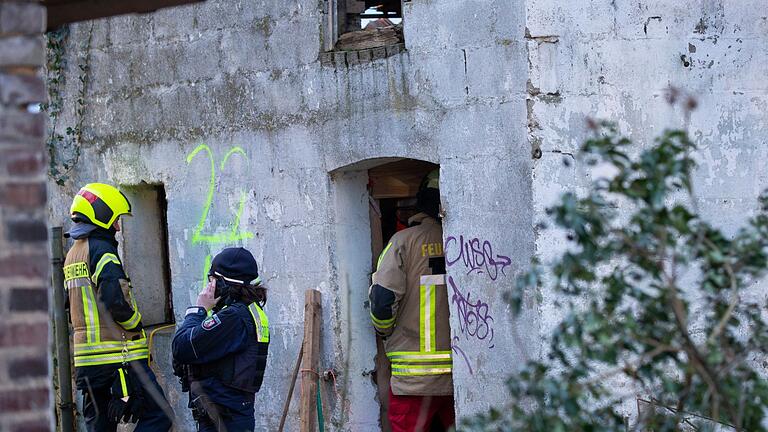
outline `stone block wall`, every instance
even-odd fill
[[[163,184],[167,193],[169,261],[176,321],[201,288],[206,257],[226,246],[243,245],[253,250],[271,292],[267,311],[274,329],[267,376],[256,401],[257,429],[274,430],[301,339],[303,290],[317,287],[323,294],[322,368],[338,370],[338,381],[324,383],[330,397],[329,429],[378,431],[376,393],[370,378],[373,360],[365,300],[369,273],[366,170],[382,158],[413,158],[441,164],[444,234],[454,346],[454,377],[457,415],[466,416],[505,403],[505,378],[528,359],[540,355],[541,338],[560,317],[548,313],[549,295],[520,319],[511,319],[503,294],[535,253],[545,260],[561,251],[564,243],[555,231],[535,232],[535,223],[546,217],[544,210],[562,191],[582,188],[588,178],[576,161],[564,166],[587,134],[586,117],[613,119],[642,146],[662,128],[682,125],[682,116],[663,101],[670,84],[693,92],[701,103],[690,120],[702,150],[697,180],[703,210],[724,224],[740,221],[753,208],[755,195],[766,182],[766,34],[768,14],[763,0],[720,2],[616,1],[580,0],[567,4],[552,0],[413,0],[404,3],[404,46],[347,54],[323,51],[323,2],[311,0],[269,0],[258,2],[210,0],[196,5],[72,25],[67,49],[69,61],[60,128],[83,122],[82,154],[72,177],[61,185],[51,182],[50,221],[64,225],[71,196],[83,182],[102,181],[120,185]],[[165,389],[183,426],[190,428],[185,398],[172,378]],[[167,342],[159,338],[154,349],[160,375],[169,375]],[[82,117],[74,113],[83,75],[88,83]],[[287,429],[292,430],[297,413],[294,402]],[[69,149],[61,148],[60,160],[70,160]]]
[[[0,7],[0,316],[4,317],[0,332],[0,430],[11,432],[47,431],[51,429],[51,395],[49,373],[49,324],[48,309],[50,285],[49,272],[50,265],[46,213],[46,161],[44,140],[46,116],[28,108],[45,100],[45,89],[41,73],[44,62],[44,46],[45,12],[43,7],[34,2],[1,2]]]

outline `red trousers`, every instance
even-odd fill
[[[426,432],[445,431],[454,426],[455,422],[454,401],[454,396],[402,396],[394,395],[390,387],[388,418],[391,425],[392,432]]]

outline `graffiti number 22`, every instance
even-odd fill
[[[244,190],[240,190],[240,201],[230,230],[224,233],[208,234],[203,234],[203,229],[206,223],[213,201],[215,189],[216,167],[212,150],[205,144],[200,144],[186,157],[187,165],[191,162],[198,153],[203,152],[207,153],[210,163],[210,175],[208,192],[201,216],[193,234],[192,241],[193,244],[205,243],[210,244],[232,242],[244,239],[249,239],[253,237],[253,233],[244,230],[238,231],[243,210],[247,195]],[[232,147],[225,155],[220,165],[220,170],[223,170],[230,156],[237,154],[246,157],[245,151],[240,147]],[[207,254],[203,269],[202,285],[205,287],[207,280],[207,273],[211,263],[211,255]]]
[[[224,243],[253,238],[253,233],[244,230],[238,231],[243,210],[247,195],[244,190],[240,190],[240,201],[230,230],[224,233],[204,234],[203,229],[207,221],[214,196],[215,188],[216,166],[212,150],[205,144],[200,144],[186,157],[187,165],[191,162],[198,153],[203,152],[207,153],[210,163],[210,175],[208,192],[201,216],[193,234],[192,241],[193,244],[204,243]],[[225,155],[220,165],[222,171],[231,155],[239,154],[245,157],[246,155],[244,151],[241,147],[233,147]]]

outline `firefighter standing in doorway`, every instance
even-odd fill
[[[138,422],[135,431],[167,431],[171,428],[170,410],[162,390],[148,364],[149,351],[140,313],[128,278],[125,273],[118,255],[115,233],[120,230],[119,217],[132,214],[130,203],[119,190],[107,184],[92,183],[83,187],[74,198],[70,212],[74,224],[67,235],[75,240],[66,257],[64,265],[65,286],[68,294],[67,300],[73,332],[76,387],[83,393],[83,415],[89,432],[115,431],[120,421]]]
[[[420,212],[409,219],[409,228],[394,234],[380,256],[369,293],[372,321],[375,329],[382,337],[391,366],[389,418],[393,432],[415,432],[450,429],[455,424],[449,320],[441,221],[439,217],[440,202],[439,191],[439,170],[434,170],[422,180],[417,196],[417,207]]]
[[[254,406],[255,393],[260,389],[265,371],[269,340],[269,326],[267,316],[263,310],[266,300],[266,289],[261,283],[256,262],[252,254],[244,248],[227,248],[214,257],[208,276],[208,283],[198,297],[196,304],[187,309],[183,323],[176,333],[172,342],[175,374],[181,378],[183,391],[189,391],[189,404],[199,431],[214,432],[224,431],[231,432],[253,431],[255,427]]]

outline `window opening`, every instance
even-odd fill
[[[121,218],[121,256],[126,272],[130,278],[133,290],[145,327],[174,322],[168,247],[167,203],[164,185],[143,183],[138,185],[120,187],[131,203],[133,216]]]
[[[416,205],[416,196],[420,183],[424,176],[440,166],[429,162],[410,159],[403,159],[398,161],[384,164],[373,168],[368,171],[368,183],[371,231],[372,273],[375,269],[377,260],[384,247],[395,233],[408,227],[408,219],[417,213]],[[380,336],[376,338],[377,353],[375,358],[376,372],[374,376],[377,384],[380,406],[380,423],[384,432],[391,430],[387,419],[389,382],[391,370]]]
[[[332,36],[327,50],[333,49],[339,51],[355,51],[400,44],[404,43],[402,4],[401,0],[327,0],[331,4],[335,3],[336,8],[331,8],[331,13],[336,15],[330,20],[335,22],[335,33],[331,27],[328,33]]]

